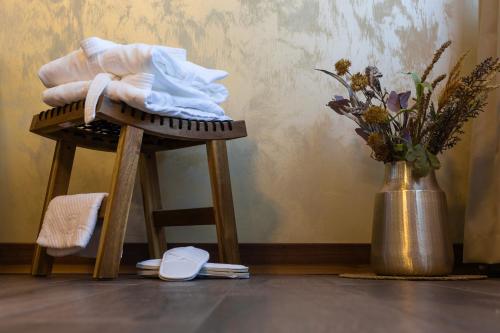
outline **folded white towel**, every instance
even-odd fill
[[[85,99],[91,82],[90,80],[86,81],[77,81],[64,84],[47,89],[43,92],[42,97],[43,102],[51,106],[56,107],[63,106],[67,104]]]
[[[131,106],[146,112],[152,112],[161,115],[191,119],[212,120],[229,120],[230,118],[225,115],[223,109],[216,103],[207,99],[197,98],[190,98],[175,96],[165,92],[151,91],[152,85],[153,75],[145,73],[141,73],[127,76],[119,79],[109,74],[100,73],[93,81],[79,81],[64,84],[45,90],[42,97],[44,102],[49,105],[56,107],[68,104],[88,98],[86,104],[87,113],[86,123],[92,121],[95,116],[95,107],[103,89],[106,96],[115,101],[122,101]],[[95,86],[95,82],[99,82],[97,88],[90,94],[88,94],[90,86]],[[104,82],[99,79],[102,75]]]
[[[36,243],[47,248],[47,254],[57,257],[76,253],[86,247],[92,235],[97,219],[98,212],[103,199],[108,193],[90,193],[86,194],[81,194],[61,196],[56,197],[49,203],[39,235]]]
[[[105,68],[114,69],[116,58],[120,58],[121,53],[124,53],[123,59],[128,60],[124,67],[134,65],[131,69],[146,66],[148,60],[151,56],[152,46],[144,44],[133,44],[132,51],[126,49],[120,52],[122,45],[95,37],[90,37],[81,42],[81,48],[54,60],[42,66],[39,71],[38,74],[43,84],[48,88],[71,82],[85,80],[89,80],[99,73],[107,72],[120,75]],[[171,57],[180,61],[186,61],[186,50],[166,47],[161,47],[163,52],[170,54]],[[106,51],[116,47],[120,48],[107,55],[107,60],[103,61],[99,55]],[[126,70],[122,69],[116,72],[122,73]],[[125,71],[129,73],[136,73],[141,71],[132,72]]]
[[[152,74],[143,73],[132,75],[120,79],[111,74],[100,73],[93,80],[85,81],[79,81],[62,84],[55,87],[49,88],[44,91],[42,97],[43,101],[47,104],[55,107],[62,106],[85,99],[87,97],[91,84],[95,85],[96,78],[100,77],[104,77],[104,91],[107,96],[116,101],[123,101],[132,106],[142,110],[145,110],[145,100],[151,94],[152,78]],[[91,99],[99,99],[101,89],[97,89],[97,91],[92,93]]]
[[[190,62],[186,58],[186,52],[184,49],[174,48],[157,45],[151,45],[139,43],[123,45],[115,43],[95,37],[91,37],[82,41],[81,44],[82,51],[86,54],[88,60],[92,62],[96,62],[100,70],[119,76],[125,76],[136,73],[145,72],[160,76],[167,75],[183,80],[188,80],[200,83],[206,85],[226,77],[228,73],[224,71],[213,69],[208,69]]]
[[[54,87],[66,83],[91,80],[95,75],[101,72],[96,62],[89,62],[84,52],[80,49],[52,61],[42,66],[39,71],[38,75],[43,84],[48,88]]]

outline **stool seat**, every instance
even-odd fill
[[[34,116],[30,128],[31,132],[57,141],[41,216],[40,229],[49,203],[55,196],[67,194],[76,147],[107,151],[116,151],[115,160],[108,197],[102,204],[98,216],[103,222],[93,277],[97,279],[114,279],[118,274],[134,185],[137,174],[140,180],[150,258],[160,258],[167,246],[162,228],[192,225],[215,225],[219,250],[219,262],[236,263],[240,261],[226,144],[226,140],[246,137],[245,121],[212,121],[190,120],[146,113],[123,103],[114,102],[102,96],[97,104],[95,120],[88,124],[84,123],[84,101],[46,110]],[[213,206],[208,207],[174,210],[164,210],[162,206],[156,152],[177,149],[202,144],[206,147]],[[37,245],[33,256],[32,275],[43,276],[50,274],[53,260],[47,253],[46,249]]]
[[[203,144],[209,140],[229,140],[247,136],[245,121],[214,121],[192,120],[150,114],[134,108],[124,103],[115,102],[103,96],[99,101],[96,110],[96,119],[89,124],[84,124],[84,100],[60,107],[50,109],[33,116],[30,131],[48,138],[70,142],[78,146],[103,151],[115,151],[118,143],[121,126],[128,125],[141,128],[144,132],[141,152],[151,152],[176,149]]]

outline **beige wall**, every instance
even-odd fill
[[[247,0],[151,1],[143,0],[53,1],[2,0],[0,4],[0,143],[0,242],[34,242],[54,144],[28,132],[31,116],[45,107],[39,97],[43,89],[35,73],[41,65],[76,48],[81,39],[94,35],[118,41],[156,43],[187,48],[189,59],[206,66],[227,69],[231,75],[224,81],[232,95],[224,106],[230,116],[247,121],[249,137],[228,144],[239,234],[241,242],[369,242],[373,196],[381,182],[383,165],[370,159],[368,149],[353,132],[353,124],[326,109],[325,104],[341,87],[313,68],[331,68],[336,59],[349,56],[358,71],[368,64],[376,64],[385,75],[383,82],[389,88],[402,89],[412,84],[400,71],[422,70],[436,47],[449,38],[457,41],[437,68],[447,70],[452,60],[465,49],[475,47],[476,3],[472,1],[407,1],[277,0],[269,1]],[[160,162],[165,207],[181,208],[209,205],[210,196],[204,149],[196,148],[160,155]],[[447,194],[456,238],[460,238],[464,209],[468,151],[468,138],[452,152],[446,154],[439,179]],[[106,191],[112,167],[112,154],[80,150],[78,154],[70,192]],[[131,241],[143,241],[141,191],[136,187],[127,239]],[[214,233],[209,227],[169,230],[169,241],[213,241]]]

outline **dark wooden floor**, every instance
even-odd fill
[[[254,276],[249,280],[201,280],[173,283],[138,278],[134,276],[125,276],[115,281],[97,282],[84,275],[69,276],[65,275],[44,279],[21,275],[0,275],[0,332],[171,332],[414,332],[500,332],[500,280],[453,282],[370,281],[342,279],[332,276],[286,276],[266,275]]]

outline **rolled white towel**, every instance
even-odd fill
[[[224,113],[223,109],[216,103],[206,99],[200,98],[192,98],[175,96],[165,92],[161,92],[151,91],[152,87],[153,75],[146,73],[125,76],[120,80],[116,77],[109,76],[105,83],[105,87],[100,87],[97,92],[89,95],[89,99],[86,105],[89,108],[88,121],[94,120],[95,112],[92,106],[96,105],[102,88],[106,96],[115,101],[122,101],[131,106],[143,111],[162,115],[189,119],[212,120],[231,120]],[[49,105],[56,107],[61,106],[85,99],[86,100],[92,81],[79,81],[60,85],[52,88],[46,89],[43,93],[43,101]]]
[[[78,101],[85,99],[90,85],[90,80],[86,81],[80,81],[72,82],[46,89],[42,94],[42,98],[43,102],[51,106],[56,107],[62,106]]]

